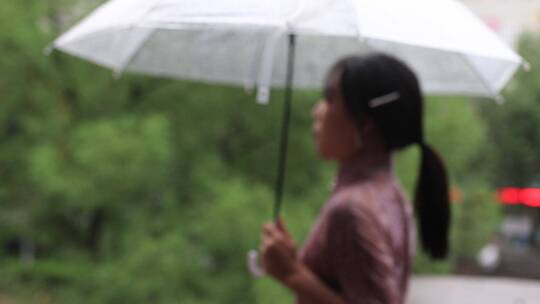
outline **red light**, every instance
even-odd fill
[[[524,204],[531,207],[540,207],[540,189],[538,188],[525,188],[520,191],[519,196],[520,201]]]
[[[540,188],[524,188],[506,187],[498,190],[498,198],[501,203],[508,205],[513,205],[522,204],[526,206],[531,207],[540,208]]]
[[[519,204],[521,201],[520,192],[522,191],[518,188],[515,188],[509,187],[507,188],[503,188],[499,191],[498,195],[499,199],[502,203],[509,204]]]

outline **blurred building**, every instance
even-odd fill
[[[525,31],[540,33],[540,0],[461,0],[467,6],[491,28],[499,34],[505,41],[511,45],[515,45],[520,34]]]

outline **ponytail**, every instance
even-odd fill
[[[421,157],[420,172],[417,184],[415,198],[415,209],[419,220],[421,244],[425,252],[434,259],[442,259],[446,257],[449,249],[448,240],[450,221],[450,212],[448,186],[448,180],[445,166],[441,158],[431,147],[424,143],[421,143]]]

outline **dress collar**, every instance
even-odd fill
[[[392,168],[391,157],[389,153],[383,153],[377,154],[372,154],[368,155],[361,153],[359,153],[350,159],[339,164],[338,173],[334,182],[333,189],[335,191],[352,183],[370,178],[381,173],[389,173]]]

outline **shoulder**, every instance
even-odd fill
[[[339,222],[345,220],[362,219],[367,220],[375,215],[374,205],[375,206],[370,187],[366,186],[357,186],[340,190],[339,192],[335,194],[329,207],[328,214],[329,218],[334,222]]]
[[[382,232],[377,215],[373,209],[371,203],[356,199],[352,200],[347,199],[338,201],[328,212],[328,228],[330,233],[334,239],[349,242],[355,242],[367,238],[372,238]]]

